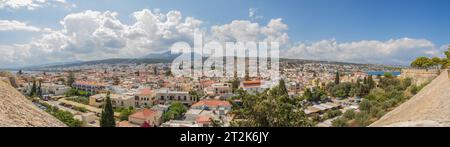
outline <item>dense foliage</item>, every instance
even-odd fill
[[[420,57],[411,62],[411,66],[417,68],[425,68],[436,67],[441,66],[442,69],[446,68],[450,66],[450,45],[448,49],[448,50],[444,52],[445,56],[444,58],[433,57],[433,58],[424,57]]]
[[[387,74],[382,77],[379,77],[379,81],[377,85],[373,87],[367,95],[363,95],[364,98],[359,105],[359,113],[353,110],[349,110],[344,113],[340,118],[336,119],[332,122],[333,126],[338,126],[336,127],[345,126],[355,126],[360,127],[369,125],[373,122],[377,120],[384,115],[384,114],[405,101],[410,98],[406,94],[410,88],[414,86],[409,78],[403,79],[399,79],[393,76]]]
[[[163,117],[164,121],[167,121],[175,119],[180,119],[187,110],[186,106],[179,102],[173,102],[169,107],[167,112],[165,113],[164,113]]]
[[[302,105],[298,99],[290,99],[287,92],[285,88],[284,82],[285,81],[281,80],[279,85],[265,91],[261,93],[255,94],[250,94],[239,88],[236,92],[237,96],[233,97],[233,99],[242,101],[242,105],[238,105],[234,104],[234,109],[232,113],[235,115],[235,118],[231,124],[232,126],[249,127],[297,127],[312,126],[315,124],[304,114]]]
[[[82,123],[80,120],[76,119],[75,119],[73,114],[67,111],[62,110],[55,106],[52,106],[46,103],[42,102],[41,102],[37,99],[33,99],[32,101],[41,105],[45,107],[46,108],[45,111],[53,116],[65,124],[70,127],[81,127]]]

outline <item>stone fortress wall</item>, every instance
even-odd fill
[[[419,85],[424,83],[429,82],[435,78],[440,74],[441,70],[437,69],[403,69],[401,72],[400,78],[411,78],[415,84]]]

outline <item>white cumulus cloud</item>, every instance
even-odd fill
[[[339,61],[347,62],[366,63],[391,64],[408,65],[408,63],[416,57],[421,56],[437,56],[440,52],[431,41],[424,39],[402,38],[397,39],[391,39],[386,41],[370,40],[365,40],[353,42],[339,42],[334,39],[325,40],[309,43],[298,43],[293,47],[286,50],[283,54],[286,57],[316,60]]]
[[[28,25],[27,23],[22,22],[15,20],[0,20],[0,31],[24,31],[37,32],[41,31],[41,29],[37,27]]]
[[[66,8],[71,8],[76,7],[76,5],[67,3],[65,0],[0,0],[0,9],[4,8],[11,9],[20,9],[24,8],[30,10],[35,10],[35,9],[44,7],[49,6],[62,6]]]

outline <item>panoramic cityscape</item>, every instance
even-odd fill
[[[223,0],[211,1],[162,1],[154,0],[129,2],[98,0],[92,1],[58,0],[1,0],[0,8],[0,127],[450,127],[450,33],[449,2],[412,0],[406,4],[399,0],[362,1],[302,0],[277,2],[268,0],[256,1]],[[335,3],[347,3],[346,7]]]

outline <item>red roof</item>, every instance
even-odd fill
[[[244,85],[248,85],[261,84],[261,81],[259,80],[255,80],[251,81],[244,81],[243,83]]]
[[[199,116],[196,118],[196,122],[199,123],[210,123],[211,122],[210,118],[212,117],[209,116]]]
[[[132,115],[129,116],[131,117],[141,119],[145,119],[153,116],[158,113],[157,112],[157,111],[149,109],[144,109],[142,110],[141,110],[132,114]]]
[[[231,105],[228,101],[216,100],[202,100],[192,105],[194,107],[200,107],[205,105],[206,106],[211,107],[226,106],[231,106]]]
[[[148,88],[142,88],[144,89],[140,89],[138,93],[138,94],[143,95],[150,95],[154,92],[150,89]]]
[[[244,81],[243,83],[243,87],[246,88],[260,87],[261,85],[261,81],[259,80],[255,80],[253,81]]]
[[[73,84],[79,85],[83,85],[98,86],[106,86],[107,84],[99,82],[91,81],[77,81]]]
[[[215,81],[211,80],[204,80],[206,81],[202,81],[202,85],[206,87],[207,87],[215,83]]]

